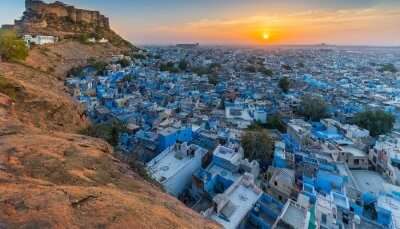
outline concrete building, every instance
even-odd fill
[[[353,146],[348,145],[350,146],[340,146],[339,148],[339,152],[338,161],[345,162],[346,162],[349,168],[352,169],[368,169],[369,165],[368,154],[361,150]]]
[[[369,150],[369,159],[371,163],[376,169],[384,174],[389,177],[392,183],[398,185],[400,184],[400,138],[389,136],[381,136],[376,143],[373,149]]]
[[[191,185],[192,175],[196,170],[201,169],[202,159],[207,152],[208,151],[194,144],[190,145],[186,143],[182,144],[178,143],[165,150],[146,165],[148,173],[163,186],[168,193],[177,197],[187,188]]]
[[[292,197],[292,194],[294,194],[295,182],[295,174],[294,170],[289,169],[285,168],[276,168],[270,167],[269,171],[268,171],[271,175],[271,179],[269,180],[267,188],[267,192],[276,199],[277,199],[282,202],[285,202]]]
[[[287,126],[287,133],[290,138],[297,144],[301,147],[308,145],[310,143],[310,139],[312,126],[308,123],[301,119],[291,119]]]
[[[331,192],[330,195],[325,196],[321,195],[317,195],[315,207],[315,211],[316,223],[318,228],[346,228],[345,226],[349,225],[350,219],[348,213],[350,209],[350,204],[348,199],[346,196],[336,192]]]
[[[389,194],[385,194],[387,195],[381,195],[379,196],[376,204],[377,214],[377,222],[387,228],[394,229],[400,229],[400,200],[398,196],[396,196]]]
[[[242,129],[246,128],[251,125],[251,124],[254,120],[253,117],[251,117],[249,110],[241,106],[236,105],[234,106],[226,106],[225,109],[225,115],[226,119],[239,128],[243,128]]]
[[[288,200],[284,206],[282,211],[281,213],[272,227],[272,228],[281,229],[291,228],[296,229],[305,229],[309,228],[310,218],[311,215],[309,211],[304,207],[297,203],[292,200]]]
[[[260,170],[258,162],[254,160],[250,162],[249,160],[244,158],[244,154],[243,149],[239,145],[225,146],[220,145],[213,151],[213,160],[209,168],[210,171],[213,171],[215,166],[221,167],[231,171],[235,173],[240,173],[240,171],[246,172],[251,174],[255,177],[258,177]]]
[[[243,174],[248,173],[256,177],[259,175],[260,169],[257,161],[250,162],[246,159],[243,159],[243,150],[239,145],[223,146],[220,145],[214,150],[211,162],[206,169],[200,169],[193,174],[193,179],[191,191],[191,196],[197,200],[204,198],[211,199],[220,193],[222,193],[241,177]]]
[[[215,206],[207,210],[204,214],[206,216],[217,222],[227,229],[234,229],[239,228],[242,223],[244,223],[245,219],[256,203],[263,194],[262,190],[258,188],[254,181],[254,177],[250,174],[245,174],[227,189],[223,194],[219,194],[214,197],[213,201],[215,204]]]
[[[57,42],[58,40],[58,38],[53,36],[50,36],[38,35],[34,37],[31,35],[24,35],[23,39],[28,47],[29,47],[33,44],[38,45],[53,44]]]

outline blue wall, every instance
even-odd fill
[[[167,135],[160,135],[159,140],[159,151],[162,151],[169,147],[173,145],[178,141],[183,142],[188,142],[192,141],[193,137],[193,135],[191,127],[184,127],[184,128],[177,130]]]

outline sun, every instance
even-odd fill
[[[264,32],[262,35],[263,40],[269,40],[270,36],[268,32]]]

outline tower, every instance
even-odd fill
[[[26,10],[30,10],[32,6],[33,0],[25,0],[25,8]]]
[[[36,6],[37,7],[39,5],[43,4],[44,3],[40,0],[25,0],[25,7],[26,11],[34,10]]]

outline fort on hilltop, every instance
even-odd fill
[[[26,10],[23,19],[20,21],[23,23],[25,19],[29,19],[32,17],[37,17],[37,19],[45,18],[47,16],[55,16],[60,18],[64,18],[71,21],[75,23],[83,23],[92,24],[96,26],[108,29],[110,28],[108,18],[100,14],[100,12],[80,9],[76,9],[75,7],[67,5],[61,2],[57,1],[53,3],[47,4],[39,0],[25,0],[25,6]]]
[[[49,4],[39,0],[25,0],[25,11],[20,19],[15,21],[14,25],[3,25],[2,28],[9,29],[15,29],[20,36],[28,35],[37,36],[35,35],[53,36],[59,38],[60,40],[72,38],[75,39],[82,39],[82,37],[91,38],[96,38],[96,40],[106,39],[116,46],[121,47],[123,46],[132,48],[133,46],[113,31],[110,27],[109,18],[103,15],[98,11],[78,9],[73,6],[57,1]]]
[[[14,28],[21,33],[53,35],[61,37],[68,36],[73,36],[82,33],[97,33],[103,31],[110,31],[109,19],[103,15],[98,11],[85,10],[76,8],[58,1],[49,4],[39,0],[25,0],[25,12],[20,20],[15,20]]]

